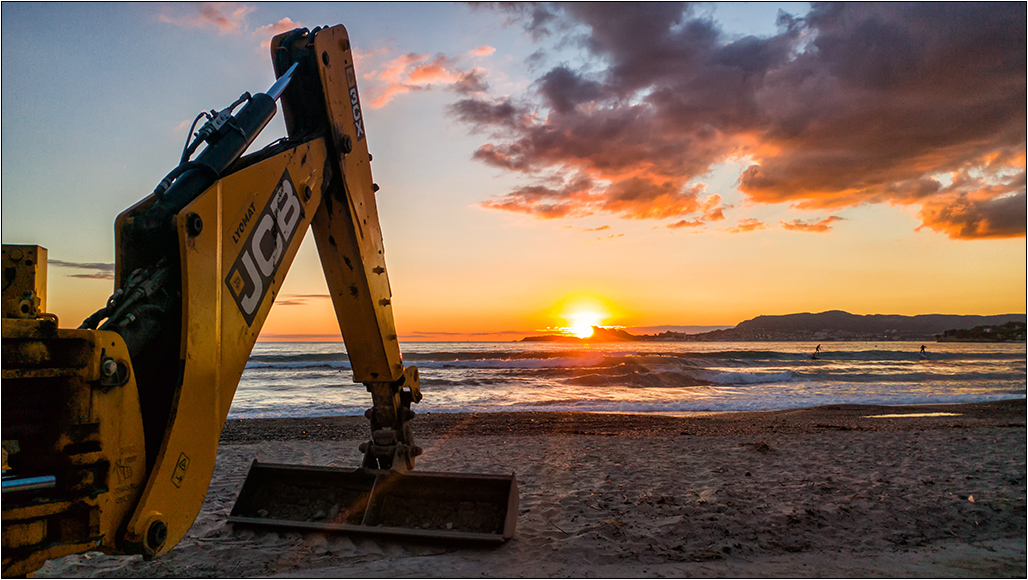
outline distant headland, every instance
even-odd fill
[[[837,310],[819,313],[804,313],[770,316],[760,316],[740,323],[733,328],[691,334],[671,331],[654,334],[632,334],[622,329],[593,327],[593,335],[587,338],[559,335],[547,335],[526,337],[521,341],[575,343],[642,341],[883,341],[891,340],[1005,342],[1026,342],[1027,314],[981,315],[943,315],[937,314],[910,316],[896,315],[856,315]]]

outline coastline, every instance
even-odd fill
[[[367,435],[364,417],[231,420],[226,426],[211,487],[201,512],[186,538],[166,556],[147,563],[138,557],[75,556],[49,562],[36,577],[288,576],[303,577],[587,577],[740,576],[1023,577],[1026,572],[1026,400],[1022,399],[995,402],[914,406],[832,406],[781,411],[724,413],[692,416],[538,413],[421,414],[413,422],[417,443],[426,449],[416,468],[422,471],[516,473],[522,498],[516,537],[496,549],[325,534],[252,530],[225,521],[252,460],[352,467],[360,462],[357,446]]]
[[[769,433],[820,433],[839,430],[855,431],[910,430],[941,428],[962,428],[1020,422],[1024,427],[1026,399],[1008,399],[999,401],[972,403],[944,403],[920,405],[834,405],[767,411],[706,412],[683,416],[653,413],[518,412],[444,413],[419,413],[412,423],[416,439],[443,437],[517,435],[590,435],[671,436],[681,435],[754,436]],[[289,440],[304,441],[329,441],[362,440],[368,435],[368,421],[362,416],[337,416],[333,417],[229,419],[221,435],[221,445]],[[878,419],[872,415],[906,413],[960,413],[959,417],[910,417],[902,420]]]

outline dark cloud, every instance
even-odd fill
[[[304,306],[309,304],[311,300],[329,299],[331,297],[327,294],[283,294],[276,298],[274,305],[291,306]]]
[[[471,6],[480,8],[485,7],[497,8],[508,15],[507,24],[522,24],[526,31],[530,33],[535,40],[540,40],[556,32],[566,31],[570,27],[568,23],[559,17],[554,6],[540,2],[509,2],[487,3],[472,2]]]
[[[544,218],[555,218],[585,215],[593,212],[588,208],[597,202],[596,196],[591,193],[593,183],[587,178],[579,177],[570,181],[553,184],[540,184],[518,188],[499,199],[482,202],[484,207],[532,214]]]
[[[603,96],[602,84],[583,78],[564,66],[560,66],[548,72],[540,78],[540,92],[555,113],[569,113],[581,104],[597,99]]]
[[[71,262],[59,260],[47,259],[47,265],[79,270],[89,270],[92,272],[65,274],[68,277],[87,279],[92,279],[113,280],[115,267],[114,263],[93,263]]]
[[[467,123],[477,128],[487,128],[491,126],[514,129],[519,126],[524,112],[517,107],[508,99],[504,99],[492,102],[479,98],[468,98],[449,105],[449,113],[461,121]]]
[[[962,195],[954,200],[931,200],[922,207],[921,216],[925,227],[944,232],[952,239],[1005,238],[1023,236],[1028,215],[1028,200],[1024,191],[1009,196],[981,199],[973,199],[966,195]]]
[[[1024,4],[926,4],[862,3],[816,4],[806,16],[778,15],[779,33],[769,37],[732,37],[684,4],[573,3],[498,6],[539,40],[559,33],[588,52],[588,69],[562,63],[542,72],[526,93],[499,97],[480,94],[454,103],[450,114],[489,137],[473,157],[496,167],[523,173],[530,184],[483,204],[487,207],[558,217],[607,213],[633,219],[671,219],[684,224],[725,218],[719,204],[711,210],[699,197],[699,182],[717,163],[750,159],[738,182],[740,191],[755,203],[787,203],[802,209],[840,208],[872,203],[920,206],[923,226],[959,238],[1025,236],[1025,219],[1017,223],[992,210],[1024,199],[1026,100],[1026,9]],[[571,176],[588,187],[572,191],[552,184],[554,175]],[[812,225],[798,220],[788,223],[800,228]]]
[[[485,80],[483,71],[479,69],[474,69],[461,75],[457,81],[452,84],[453,89],[459,93],[466,94],[485,92],[488,88],[488,85]]]

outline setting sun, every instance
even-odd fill
[[[606,300],[594,295],[585,293],[570,295],[559,301],[551,311],[551,315],[564,320],[566,325],[559,329],[560,333],[581,338],[588,338],[594,335],[594,327],[600,326],[614,315],[614,309]]]
[[[601,315],[594,312],[580,312],[568,315],[569,325],[568,330],[571,334],[579,338],[587,338],[593,335],[594,332],[593,327],[599,325],[603,318]]]

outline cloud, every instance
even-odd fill
[[[264,26],[259,27],[254,31],[254,35],[261,36],[274,36],[303,26],[288,17],[284,17],[278,21]]]
[[[608,225],[604,225],[592,228],[587,228],[581,231],[588,232],[596,232],[610,230],[612,226]]]
[[[359,60],[368,64],[371,70],[361,75],[371,83],[366,91],[370,94],[370,107],[377,109],[386,106],[396,97],[413,91],[422,91],[437,88],[452,90],[460,94],[476,94],[487,90],[486,71],[479,67],[466,68],[461,58],[453,58],[441,53],[433,55],[422,53],[408,53],[381,64],[370,62],[375,55],[382,56],[388,51],[364,54]]]
[[[667,224],[666,228],[673,229],[692,228],[696,227],[700,227],[706,224],[704,221],[699,219],[691,220],[684,219],[671,223]]]
[[[845,219],[837,216],[831,216],[820,221],[812,223],[797,219],[788,222],[782,221],[781,224],[785,229],[792,231],[800,231],[824,233],[832,230],[831,225],[833,222]]]
[[[467,94],[471,94],[483,92],[488,89],[488,85],[485,80],[484,70],[476,68],[476,69],[460,74],[459,78],[450,87],[458,93]]]
[[[925,227],[947,234],[952,239],[1005,238],[1021,237],[1025,236],[1026,210],[1028,203],[1025,191],[1007,196],[975,199],[968,195],[961,195],[951,200],[931,200],[923,206],[920,215]]]
[[[91,279],[114,280],[115,263],[92,263],[72,262],[50,259],[46,262],[51,266],[80,270],[89,270],[92,272],[82,273],[65,274],[69,277],[87,279]]]
[[[173,16],[163,13],[158,16],[160,21],[186,28],[216,28],[220,34],[239,34],[248,15],[257,9],[253,6],[226,2],[203,2],[198,4],[173,5],[177,8],[181,6],[195,7],[198,11],[180,16]]]
[[[516,129],[523,123],[529,123],[529,119],[525,118],[526,113],[509,99],[503,99],[491,101],[481,98],[468,98],[456,102],[450,105],[448,109],[450,114],[459,120],[480,129],[486,129],[493,126],[503,129]],[[479,148],[475,155],[480,157],[487,155],[481,152],[495,150],[491,144],[486,144]]]
[[[276,298],[274,305],[291,306],[304,306],[309,304],[311,300],[329,299],[331,297],[327,294],[282,294]]]
[[[739,221],[736,225],[726,230],[731,233],[744,233],[759,230],[768,229],[767,225],[757,219],[752,218],[748,218]]]
[[[351,51],[354,61],[355,66],[359,71],[363,71],[367,68],[373,68],[375,60],[390,53],[391,49],[387,46],[382,46],[365,50],[360,47],[352,46]],[[361,74],[362,78],[369,79],[374,78],[375,72]]]
[[[580,215],[584,213],[583,207],[588,207],[590,200],[591,181],[580,177],[557,183],[533,185],[519,188],[497,199],[489,200],[482,203],[482,207],[525,213],[549,219]]]
[[[723,212],[724,208],[721,196],[717,195],[709,195],[700,205],[703,219],[709,221],[718,221],[726,219]]]
[[[697,186],[683,191],[672,181],[653,176],[631,176],[620,180],[598,183],[585,172],[581,172],[569,180],[555,185],[549,182],[518,188],[501,197],[483,202],[482,207],[530,214],[544,218],[580,217],[602,213],[611,213],[627,219],[657,219],[670,218],[697,211],[704,205],[698,201],[698,194],[704,186]],[[484,156],[487,163],[511,169],[525,168],[521,160],[490,149],[480,149],[475,156]]]
[[[259,27],[254,31],[253,35],[259,37],[261,41],[260,47],[264,49],[270,49],[272,38],[277,35],[298,28],[302,28],[302,25],[293,21],[289,17],[285,17],[280,20],[264,26]]]
[[[470,51],[469,55],[477,57],[481,57],[488,56],[496,52],[496,50],[493,46],[484,45]]]
[[[344,342],[340,333],[322,333],[318,334],[296,333],[271,333],[261,332],[258,341],[289,342]]]
[[[454,101],[448,113],[485,139],[472,158],[498,168],[521,173],[524,184],[482,205],[489,208],[523,212],[546,218],[606,213],[632,219],[673,219],[683,223],[724,219],[721,204],[698,199],[697,181],[721,163],[746,161],[737,184],[746,201],[814,210],[882,203],[920,208],[921,226],[961,239],[1025,235],[1025,222],[1002,221],[992,209],[1011,206],[1009,199],[1024,199],[1026,100],[1026,21],[1024,4],[929,4],[857,3],[818,4],[799,18],[780,11],[777,33],[768,37],[732,36],[687,4],[571,3],[493,6],[540,42],[581,48],[585,65],[558,64],[539,71],[529,89],[506,95],[479,93]],[[553,175],[570,176],[589,187],[573,191],[553,184]],[[544,51],[532,59],[536,65],[546,61]]]
[[[504,330],[493,332],[463,332],[441,331],[412,331],[401,334],[401,339],[419,341],[432,340],[436,341],[440,340],[444,341],[459,338],[469,339],[474,338],[478,339],[487,338],[491,338],[496,339],[502,337],[523,337],[532,333],[532,331],[524,330]]]
[[[438,53],[432,60],[425,62],[416,64],[408,73],[407,80],[411,83],[420,85],[443,84],[451,84],[455,82],[463,76],[455,71],[456,67],[452,66],[446,56]]]

